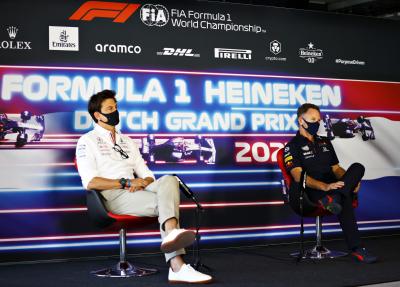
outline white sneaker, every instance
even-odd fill
[[[195,240],[195,232],[193,231],[182,229],[173,229],[163,240],[160,248],[162,252],[167,253],[173,252],[180,249],[188,246],[192,244]]]
[[[174,272],[171,267],[170,269],[169,267],[169,273],[168,277],[169,283],[196,283],[200,284],[209,283],[212,281],[212,277],[195,270],[193,267],[188,264],[183,264],[181,268],[178,272]]]

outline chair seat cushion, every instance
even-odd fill
[[[112,227],[117,228],[123,227],[124,228],[138,228],[143,227],[150,224],[155,223],[158,221],[158,217],[146,217],[129,215],[125,215],[115,214],[111,212],[108,212],[108,216],[114,220]]]

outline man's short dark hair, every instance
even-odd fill
[[[316,105],[309,103],[305,103],[301,105],[297,110],[297,117],[300,118],[300,116],[307,112],[310,109],[314,109],[318,111],[319,112],[320,112],[320,108]]]
[[[117,102],[115,98],[116,94],[115,91],[109,90],[104,90],[100,92],[91,96],[88,103],[88,111],[92,118],[96,123],[98,122],[94,115],[95,112],[100,112],[101,110],[101,104],[107,99],[114,99],[116,103]]]

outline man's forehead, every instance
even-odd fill
[[[311,108],[307,110],[308,111],[303,114],[308,115],[318,115],[319,117],[320,113],[318,110]]]
[[[111,99],[105,99],[102,103],[101,105],[103,106],[101,107],[114,106],[117,104],[115,100],[110,98]]]
[[[311,118],[320,118],[320,112],[318,110],[314,109],[310,109],[302,115],[304,116],[302,117]]]

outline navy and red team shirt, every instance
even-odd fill
[[[333,172],[331,167],[339,163],[336,153],[329,139],[325,137],[317,136],[319,135],[314,136],[314,142],[310,141],[298,132],[297,132],[296,136],[287,143],[284,149],[284,161],[286,169],[289,173],[294,167],[300,167],[306,171],[307,175],[317,180],[322,181],[327,183],[336,181],[337,180]]]

